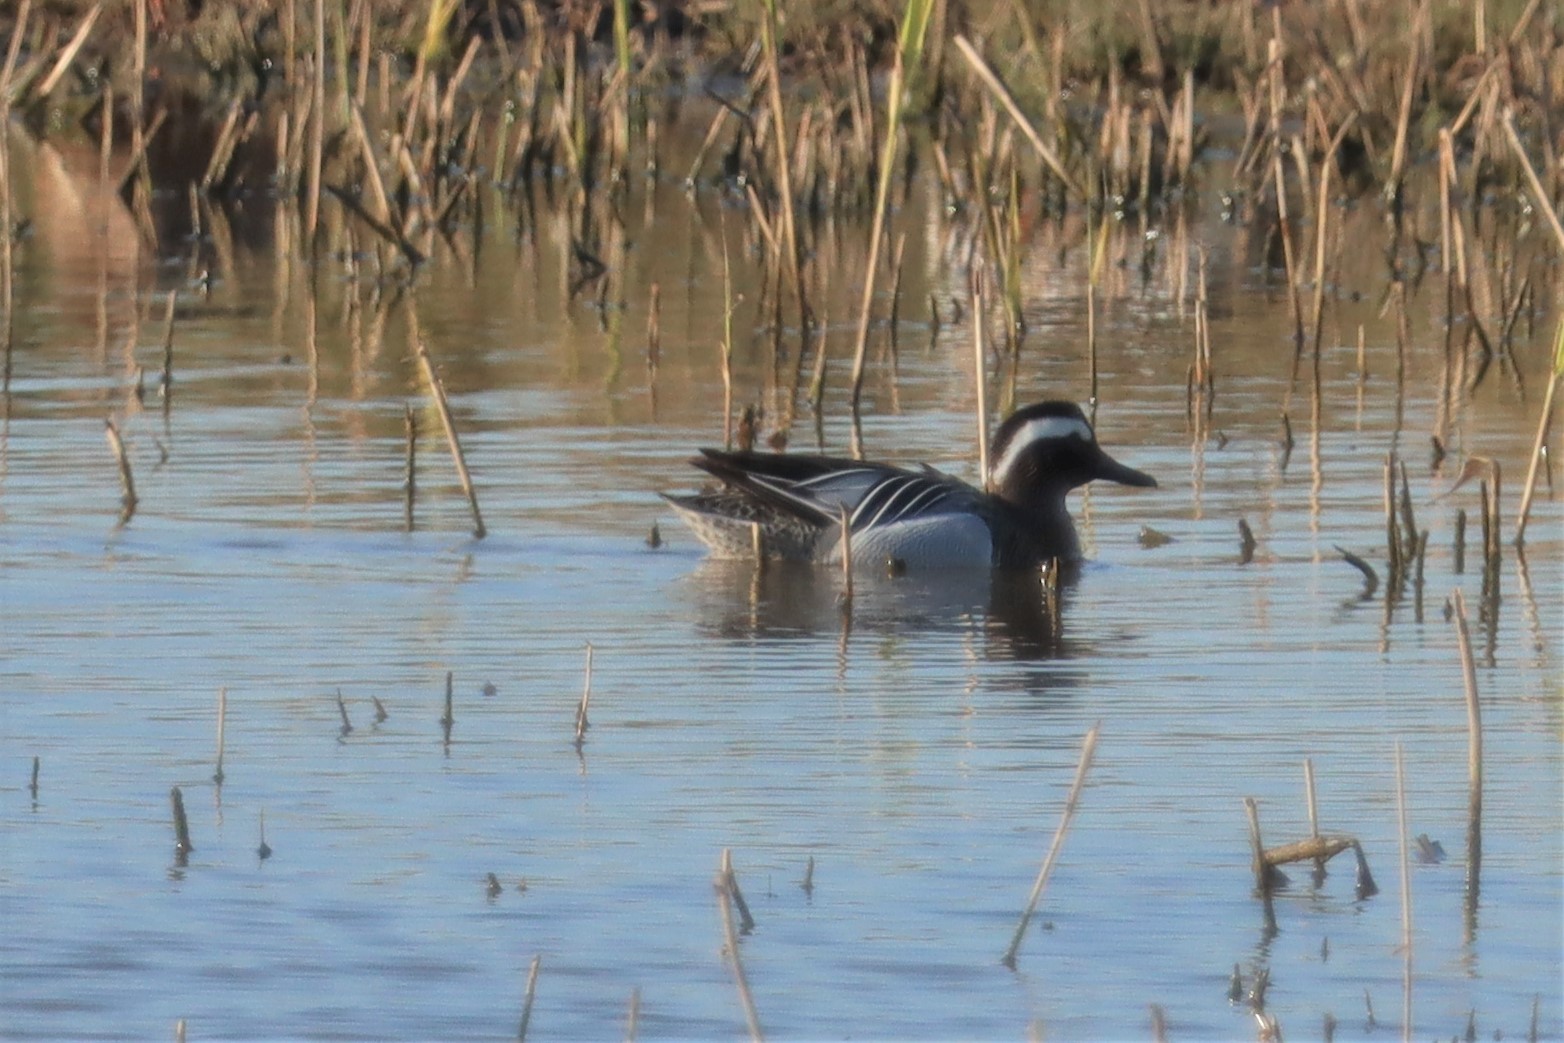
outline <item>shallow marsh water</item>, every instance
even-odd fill
[[[515,1038],[528,962],[543,957],[529,1033],[542,1040],[622,1034],[635,988],[644,1038],[730,1038],[745,1032],[710,880],[727,846],[758,924],[740,946],[763,1028],[775,1038],[1148,1038],[1155,1003],[1173,1039],[1249,1038],[1255,1019],[1227,997],[1232,968],[1271,973],[1267,1004],[1291,1038],[1313,1038],[1330,1014],[1339,1039],[1402,1036],[1404,971],[1393,748],[1405,748],[1408,829],[1442,841],[1449,859],[1413,868],[1412,1036],[1450,1038],[1466,1028],[1523,1039],[1536,998],[1544,1039],[1561,1028],[1560,669],[1564,623],[1560,500],[1543,486],[1522,563],[1507,546],[1497,613],[1480,605],[1475,486],[1444,497],[1468,452],[1501,460],[1510,527],[1540,405],[1546,326],[1468,394],[1444,400],[1434,292],[1413,299],[1414,345],[1398,385],[1394,326],[1371,300],[1333,299],[1315,426],[1308,369],[1294,379],[1288,307],[1214,213],[1195,219],[1212,258],[1217,393],[1209,429],[1193,430],[1184,412],[1190,317],[1163,280],[1120,269],[1102,320],[1100,436],[1112,453],[1162,480],[1158,490],[1093,489],[1073,500],[1091,562],[1065,593],[1056,630],[1032,592],[982,577],[863,577],[845,634],[834,575],[705,560],[654,494],[694,484],[685,456],[720,439],[721,236],[746,249],[715,188],[694,204],[664,185],[617,257],[626,307],[568,294],[568,233],[546,219],[517,239],[498,202],[478,261],[446,258],[420,277],[415,309],[448,386],[490,535],[477,541],[409,351],[404,307],[377,313],[338,269],[278,261],[268,227],[163,263],[109,238],[92,251],[44,195],[50,165],[39,159],[0,453],[0,1007],[0,1037],[15,1039],[164,1039],[182,1017],[199,1039]],[[863,436],[868,452],[974,472],[967,325],[949,319],[933,340],[924,300],[963,291],[939,217],[912,212],[931,233],[909,244],[899,353],[871,373]],[[1034,248],[1017,398],[1086,397],[1082,263]],[[1297,866],[1268,933],[1252,884],[1242,797],[1257,797],[1268,844],[1305,837],[1303,759],[1314,760],[1324,831],[1359,837],[1381,893],[1359,902],[1345,855],[1318,889]],[[1389,611],[1333,549],[1340,544],[1384,568],[1383,465],[1389,449],[1401,452],[1430,547],[1420,613],[1412,589]],[[1466,910],[1466,717],[1448,593],[1461,587],[1470,606],[1487,740],[1481,898]],[[1062,810],[1084,733],[1101,721],[1101,740],[1072,829],[1014,973],[998,962]],[[736,400],[780,408],[767,383],[769,340],[741,305]],[[113,414],[125,433],[142,502],[125,525],[101,421]],[[845,450],[845,330],[834,329],[823,444]],[[422,425],[416,531],[403,532],[403,405]],[[166,292],[179,292],[173,394],[165,412],[155,388]],[[663,346],[653,394],[643,359],[647,286],[661,284]],[[591,727],[579,752],[571,742],[587,642],[595,647]],[[167,793],[182,786],[196,850],[176,867]],[[847,316],[863,261],[849,245],[828,315]],[[225,784],[212,786],[217,691],[228,688]],[[1375,259],[1347,257],[1343,274],[1372,299]],[[1454,571],[1456,509],[1472,514],[1464,572]],[[450,742],[439,727],[446,671],[455,675]],[[1254,528],[1255,559],[1239,562],[1238,519]],[[1434,468],[1426,439],[1438,431],[1455,455]],[[130,395],[138,363],[150,374],[144,408]],[[1298,439],[1289,456],[1278,444],[1285,409]],[[185,282],[192,267],[215,276],[208,294]],[[272,858],[255,856],[262,811]],[[813,442],[803,406],[792,444]],[[1355,372],[1360,322],[1370,373]],[[354,727],[340,736],[339,689]],[[1146,524],[1173,542],[1142,546]]]

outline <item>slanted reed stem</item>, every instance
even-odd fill
[[[122,486],[122,518],[127,520],[134,512],[138,501],[130,464],[122,439],[117,428],[111,419],[105,419],[105,427],[107,440],[115,457]]]
[[[1537,432],[1530,457],[1526,479],[1518,512],[1517,528],[1514,542],[1517,547],[1523,547],[1525,532],[1553,413],[1555,393],[1560,382],[1564,377],[1564,318],[1557,325],[1552,365]]]
[[[468,499],[474,522],[474,537],[482,539],[486,533],[472,480],[448,404],[444,387],[436,371],[427,346],[420,340],[417,345],[417,356],[429,385],[432,399],[442,423],[462,488]]]
[[[541,955],[534,957],[530,965],[525,990],[523,1006],[517,1036],[518,1043],[525,1043],[535,997],[536,988],[541,962]]]
[[[750,1038],[758,1043],[764,1039],[756,1008],[743,966],[731,909],[735,896],[735,886],[729,849],[724,848],[714,886],[717,896],[723,932],[724,948],[730,959],[740,1000],[745,1016]]]
[[[1100,729],[1100,721],[1085,736],[1077,769],[1060,821],[1016,929],[1009,947],[1002,959],[1003,964],[1012,969],[1016,967],[1016,957],[1026,930],[1038,904],[1061,849],[1063,840],[1073,818],[1087,773],[1091,764]]]

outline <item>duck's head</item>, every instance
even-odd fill
[[[1135,487],[1156,487],[1155,478],[1116,461],[1099,447],[1090,423],[1077,405],[1066,401],[1048,401],[1021,408],[1008,417],[996,431],[991,452],[990,487],[1003,498],[1018,504],[1059,501],[1071,490],[1099,478]]]

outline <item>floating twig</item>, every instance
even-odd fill
[[[1089,770],[1100,730],[1100,722],[1093,726],[1084,738],[1076,773],[1062,813],[1061,819],[1021,916],[1009,947],[1001,961],[1008,967],[1015,970],[1016,957],[1028,925],[1035,911],[1054,866],[1065,836],[1073,818],[1088,770]]]

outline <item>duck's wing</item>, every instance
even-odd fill
[[[841,458],[789,454],[735,453],[706,450],[693,463],[733,488],[740,489],[780,511],[821,527],[838,525],[842,510],[848,511],[852,531],[861,532],[969,507],[978,491],[960,481],[930,469],[916,472],[886,465]]]

